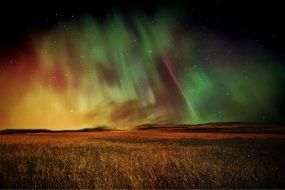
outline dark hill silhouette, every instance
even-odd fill
[[[212,123],[191,125],[191,124],[144,124],[136,126],[131,130],[153,131],[166,132],[179,132],[200,133],[251,133],[256,134],[254,133],[279,134],[285,134],[285,124],[258,124],[252,123],[230,122],[226,122],[224,123]],[[98,126],[96,127],[86,128],[75,130],[59,130],[53,131],[55,130],[41,129],[8,129],[0,131],[0,134],[19,134],[38,133],[42,133],[77,132],[92,132],[115,131],[120,131],[116,129],[112,129],[106,126]]]
[[[8,129],[0,131],[0,134],[19,134],[34,133],[48,133],[53,132],[53,131],[45,129]]]
[[[270,124],[257,124],[253,123],[231,122],[225,122],[223,123],[215,123],[199,124],[195,125],[183,124],[146,124],[140,125],[135,128],[135,130],[153,131],[174,132],[192,132],[203,133],[201,132],[208,133],[264,133],[281,134],[285,134],[285,125]]]
[[[56,130],[40,129],[8,129],[2,130],[1,129],[0,134],[20,134],[37,133],[50,133],[67,132],[95,132],[110,131],[114,131],[106,126],[98,126],[96,127],[90,128],[86,128],[75,130]]]

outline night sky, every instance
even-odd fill
[[[21,2],[11,1],[0,6],[0,129],[13,128],[29,128],[74,129],[106,125],[115,128],[127,129],[139,124],[150,123],[176,123],[191,124],[219,122],[284,123],[284,99],[285,75],[284,54],[285,50],[283,22],[285,16],[281,2],[237,1],[122,1],[112,1],[108,0],[103,2],[89,1],[72,2],[64,1],[59,2],[47,1],[36,2],[30,1]]]

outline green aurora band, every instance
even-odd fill
[[[266,49],[258,48],[256,44],[252,44],[250,49],[248,43],[235,43],[228,39],[224,38],[217,32],[206,33],[198,28],[186,28],[181,21],[182,17],[176,17],[168,11],[161,11],[154,15],[148,16],[143,13],[135,13],[127,17],[115,11],[103,20],[97,20],[89,16],[84,16],[77,20],[67,20],[47,31],[38,34],[31,40],[33,45],[29,53],[19,58],[15,56],[15,62],[4,69],[3,63],[0,73],[1,106],[0,128],[40,128],[63,129],[78,128],[102,125],[106,125],[116,128],[130,128],[136,125],[147,123],[188,123],[192,124],[214,122],[285,122],[279,113],[278,100],[282,95],[281,90],[283,77],[278,60]]]

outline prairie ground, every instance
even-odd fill
[[[285,157],[283,153],[285,149],[284,134],[257,134],[207,133],[173,132],[149,131],[134,131],[124,132],[109,131],[105,132],[84,132],[29,134],[0,134],[0,188],[285,188]]]

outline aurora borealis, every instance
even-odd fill
[[[213,30],[204,31],[200,28],[190,28],[184,20],[185,13],[162,8],[150,15],[139,11],[130,12],[127,16],[119,10],[111,10],[104,19],[99,19],[89,14],[82,14],[75,19],[62,19],[59,24],[42,31],[33,32],[31,37],[25,40],[27,45],[20,45],[12,51],[0,57],[0,129],[11,128],[38,128],[61,129],[74,129],[104,125],[116,128],[126,129],[143,123],[187,123],[191,124],[215,122],[256,122],[260,123],[284,122],[280,108],[281,97],[283,99],[284,69],[282,60],[269,49],[259,47],[257,43],[248,42],[244,39],[237,41]]]

